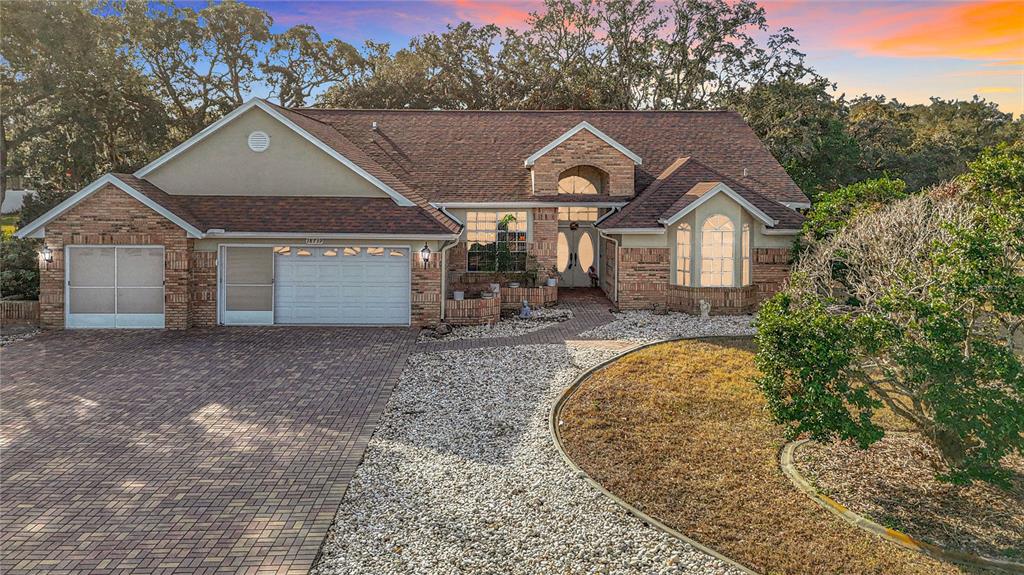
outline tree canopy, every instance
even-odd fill
[[[264,95],[286,106],[338,106],[371,108],[664,110],[728,108],[739,111],[801,187],[812,197],[861,180],[885,175],[903,180],[911,192],[957,175],[983,148],[1024,137],[1024,125],[985,100],[957,101],[934,99],[928,104],[908,105],[879,95],[848,99],[806,63],[793,29],[772,27],[756,0],[671,0],[549,0],[518,30],[464,23],[416,36],[403,48],[370,40],[356,47],[340,38],[324,39],[312,25],[298,25],[278,33],[266,11],[231,0],[196,7],[163,1],[142,2],[43,0],[31,3],[9,3],[0,14],[0,191],[6,190],[6,174],[26,176],[40,188],[69,192],[109,170],[133,170],[222,116],[252,95]]]

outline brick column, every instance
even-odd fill
[[[669,281],[669,248],[619,248],[618,273],[618,305],[620,309],[626,310],[662,308],[666,305],[666,293]]]
[[[428,263],[425,268],[417,251],[413,250],[410,257],[411,273],[411,322],[413,327],[434,327],[440,322],[440,308],[444,296],[441,292],[441,280],[440,253],[432,254]]]
[[[217,323],[217,252],[200,252],[192,251],[191,256],[189,292],[189,327],[214,327]]]

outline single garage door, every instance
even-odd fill
[[[410,321],[410,250],[406,248],[365,246],[333,247],[282,246],[274,249],[275,269],[274,323],[286,324],[408,325]]]
[[[66,248],[67,265],[66,328],[164,328],[164,249],[158,246],[70,246]]]

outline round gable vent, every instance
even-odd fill
[[[248,137],[248,145],[251,150],[255,152],[262,152],[269,148],[270,143],[270,139],[269,135],[261,131],[253,131]]]

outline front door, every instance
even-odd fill
[[[592,270],[595,275],[600,275],[600,269],[597,231],[592,226],[586,225],[574,224],[559,227],[557,243],[557,268],[561,277],[560,285],[566,287],[589,287],[593,286],[589,272]]]

